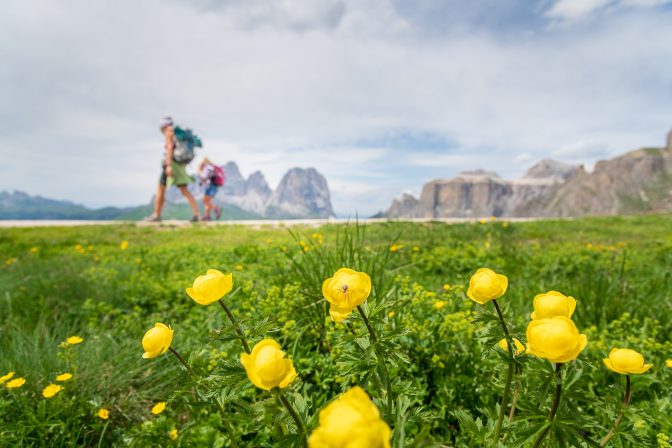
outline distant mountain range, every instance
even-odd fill
[[[424,184],[419,198],[406,194],[394,200],[388,210],[376,215],[380,217],[397,218],[421,217],[426,218],[462,217],[570,217],[588,215],[603,215],[630,214],[672,211],[672,130],[668,135],[666,147],[657,148],[642,148],[608,160],[598,162],[590,173],[581,166],[574,166],[551,160],[543,160],[531,167],[523,178],[516,180],[504,180],[495,173],[481,170],[464,172],[451,179],[437,179]]]
[[[224,167],[227,179],[226,183],[218,192],[214,200],[223,206],[222,220],[256,219],[328,218],[334,216],[330,199],[330,193],[325,178],[313,168],[292,168],[286,173],[275,191],[270,189],[262,173],[257,171],[244,180],[235,162],[228,162]],[[153,197],[147,204],[124,208],[112,207],[93,209],[69,201],[49,199],[39,196],[32,196],[20,191],[1,191],[0,196],[0,220],[20,220],[24,219],[41,220],[138,220],[150,214],[153,208]],[[177,189],[172,187],[166,194],[166,204],[163,215],[164,219],[188,219],[191,215],[191,210]],[[200,187],[196,183],[189,186],[193,193],[201,194]]]

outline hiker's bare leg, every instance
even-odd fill
[[[193,196],[189,191],[187,187],[188,186],[180,186],[179,188],[182,194],[187,200],[192,209],[193,213],[193,216],[200,216],[200,211],[197,203]]]
[[[210,218],[212,207],[212,198],[209,196],[205,196],[203,197],[204,207],[204,215],[206,218]]]
[[[162,212],[163,207],[165,202],[165,197],[166,185],[159,185],[157,191],[154,208],[154,217],[160,217]]]

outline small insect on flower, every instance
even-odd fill
[[[74,376],[70,373],[65,373],[58,375],[56,378],[56,380],[60,382],[64,382],[69,380]]]
[[[19,377],[7,382],[6,387],[9,389],[13,389],[22,387],[26,382],[25,378],[21,377]]]
[[[166,402],[158,402],[152,407],[151,412],[152,414],[156,415],[160,414],[165,410],[166,406]]]
[[[0,378],[0,384],[2,384],[9,380],[14,376],[15,372],[11,371],[13,372],[9,372],[5,375],[1,377]]]
[[[60,392],[63,388],[62,386],[54,384],[49,385],[43,389],[42,394],[44,397],[48,399],[53,397]]]
[[[109,418],[109,410],[105,408],[102,408],[98,410],[96,416],[104,420],[110,419]]]
[[[175,428],[172,429],[172,430],[168,432],[168,436],[171,441],[175,441],[178,437],[178,430]]]
[[[76,345],[81,343],[85,340],[82,337],[78,336],[71,336],[66,339],[65,343],[69,345]]]

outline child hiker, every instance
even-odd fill
[[[204,215],[203,220],[207,221],[211,220],[211,211],[215,210],[215,219],[218,220],[221,216],[222,208],[213,203],[213,199],[217,192],[218,188],[224,184],[224,172],[222,168],[213,164],[206,156],[200,164],[198,168],[198,172],[201,185],[205,187],[203,199],[204,207]]]

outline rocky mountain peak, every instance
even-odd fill
[[[259,171],[256,171],[250,175],[245,182],[245,192],[253,192],[261,195],[267,198],[273,192],[269,187],[263,174]]]
[[[524,177],[527,179],[556,179],[559,181],[564,181],[576,174],[580,167],[575,165],[568,164],[550,159],[544,159],[529,168]]]
[[[329,189],[325,178],[313,168],[291,168],[283,177],[274,193],[270,197],[267,209],[267,216],[292,216],[296,217],[305,216],[320,218],[326,218],[334,216],[331,206]]]

